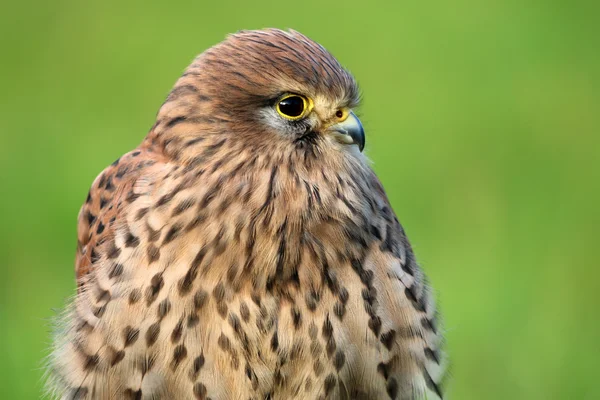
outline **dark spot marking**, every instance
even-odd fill
[[[142,360],[138,362],[137,367],[140,371],[141,371],[142,375],[146,375],[147,372],[151,370],[154,365],[154,364],[156,357],[151,355],[145,355]]]
[[[106,174],[104,173],[102,173],[98,182],[98,188],[103,187],[106,181]]]
[[[113,191],[115,188],[112,181],[112,176],[109,176],[105,185],[105,190],[109,191]]]
[[[135,391],[132,389],[126,389],[124,393],[127,399],[132,400],[141,400],[142,398],[142,393],[141,389],[139,389]]]
[[[217,304],[217,310],[219,314],[222,318],[225,318],[227,314],[228,310],[228,307],[226,303],[224,302],[220,302],[218,303]]]
[[[147,306],[151,305],[158,295],[158,294],[164,285],[164,280],[161,273],[157,273],[152,277],[150,285],[147,290],[146,295]]]
[[[325,397],[329,395],[333,389],[336,383],[336,379],[334,375],[333,374],[329,374],[326,378],[324,384]]]
[[[323,371],[323,367],[322,364],[318,358],[314,360],[313,366],[313,370],[316,376],[319,377]]]
[[[346,288],[342,287],[339,291],[338,296],[341,302],[345,305],[347,302],[349,298],[349,294]]]
[[[434,333],[437,333],[437,329],[436,322],[434,318],[432,319],[431,320],[425,317],[421,319],[421,324],[423,328]]]
[[[177,216],[194,205],[195,199],[193,198],[188,198],[179,203],[174,209],[172,213],[172,216]]]
[[[231,348],[231,344],[229,338],[222,333],[218,339],[218,344],[220,348],[224,351],[229,351]]]
[[[434,362],[439,365],[440,361],[439,359],[439,355],[438,351],[432,350],[431,348],[427,347],[424,349],[424,353],[426,357],[426,358]]]
[[[271,339],[270,345],[271,349],[273,352],[277,351],[277,350],[279,346],[278,335],[277,330],[275,330]]]
[[[127,165],[123,165],[119,167],[115,175],[116,178],[120,179],[129,171],[129,167]]]
[[[101,306],[96,308],[93,312],[93,313],[96,317],[101,318],[103,315],[106,309],[106,304],[105,304]]]
[[[338,350],[335,355],[333,363],[336,370],[337,371],[339,372],[344,365],[345,363],[345,356],[343,352],[339,350]]]
[[[248,322],[250,317],[250,312],[248,307],[245,302],[241,302],[240,307],[240,314],[244,322]]]
[[[172,191],[164,195],[157,201],[156,206],[156,207],[160,207],[170,202],[174,197],[176,193],[177,192]]]
[[[193,372],[194,374],[198,374],[201,369],[204,365],[205,361],[205,358],[203,354],[202,354],[194,359],[192,369],[193,367]]]
[[[195,294],[193,300],[195,309],[198,310],[202,309],[206,303],[209,298],[207,292],[201,289],[199,289]]]
[[[140,242],[138,237],[134,236],[131,232],[128,232],[125,238],[125,246],[129,248],[130,247],[134,247],[134,248],[138,246]]]
[[[193,313],[189,315],[187,321],[187,327],[189,328],[191,328],[196,327],[200,320],[199,317],[197,313]]]
[[[369,270],[362,270],[359,276],[363,284],[364,284],[370,287],[372,284],[373,277],[374,275],[373,271]]]
[[[384,238],[380,245],[380,250],[391,253],[398,258],[399,254],[396,244],[397,240],[394,233],[392,224],[388,222],[386,226],[385,233],[385,240]],[[385,217],[387,213],[387,207],[385,207],[381,210]]]
[[[192,284],[197,275],[198,270],[205,256],[207,251],[205,247],[202,247],[199,251],[192,262],[191,266],[184,277],[179,281],[178,286],[179,292],[182,296],[186,294],[191,290]]]
[[[414,308],[418,311],[424,311],[424,308],[422,302],[418,299],[417,298],[413,287],[406,287],[405,290],[405,295],[411,302]]]
[[[322,334],[323,338],[328,339],[332,336],[333,331],[333,327],[330,320],[329,321],[329,316],[327,316],[323,324],[322,330]]]
[[[225,296],[225,290],[224,286],[222,282],[219,282],[215,287],[213,291],[213,295],[215,298],[217,302],[222,302]]]
[[[120,255],[121,251],[115,244],[113,240],[110,245],[110,247],[108,251],[107,256],[108,259],[112,259],[116,258]]]
[[[99,357],[98,353],[93,355],[87,355],[86,358],[84,366],[84,370],[88,371],[96,368],[99,362]]]
[[[227,278],[228,282],[233,283],[235,283],[235,278],[237,275],[238,271],[238,267],[234,264],[232,264],[228,269],[227,274]],[[221,247],[224,249],[224,246]]]
[[[136,193],[133,189],[128,192],[126,199],[125,199],[127,203],[132,203],[136,200],[142,195],[138,193]]]
[[[374,236],[379,240],[383,239],[382,238],[381,233],[378,227],[374,225],[371,225],[370,230],[372,235]]]
[[[183,330],[183,317],[182,317],[177,324],[173,330],[171,335],[171,339],[172,343],[176,343],[181,339]]]
[[[200,210],[204,209],[213,201],[216,196],[220,187],[219,185],[214,185],[216,186],[212,188],[206,192],[206,193],[200,202],[199,205]]]
[[[311,339],[312,340],[316,340],[318,332],[318,329],[314,322],[311,322],[309,326],[309,335]]]
[[[392,329],[389,331],[381,334],[380,340],[383,345],[389,350],[391,350],[391,348],[394,342],[396,334],[396,330]]]
[[[146,228],[148,232],[148,240],[149,242],[153,242],[157,241],[160,237],[161,232],[159,231],[161,230],[154,230],[147,222],[146,224]]]
[[[195,217],[185,228],[186,232],[188,232],[194,229],[200,225],[206,218],[205,215],[201,214],[200,214],[196,216]]]
[[[194,384],[193,388],[193,392],[196,399],[201,400],[207,400],[207,390],[204,384],[198,382]]]
[[[88,224],[88,225],[92,225],[95,221],[96,220],[96,216],[90,212],[88,211],[86,216]]]
[[[71,396],[68,398],[71,400],[82,400],[86,398],[87,396],[89,391],[88,391],[87,387],[83,387],[81,386],[79,387],[71,390]]]
[[[100,257],[96,251],[95,248],[92,248],[90,255],[90,260],[92,264],[96,263],[100,258]]]
[[[298,330],[302,323],[301,315],[300,311],[298,307],[295,306],[291,308],[291,314],[295,330]]]
[[[122,361],[125,356],[125,352],[122,350],[115,352],[112,357],[110,363],[111,367],[116,365],[117,364],[121,361]]]
[[[98,294],[96,300],[97,303],[107,302],[110,301],[111,297],[110,292],[107,290],[101,290]]]
[[[196,270],[192,268],[190,268],[184,277],[180,279],[178,283],[178,287],[180,295],[183,296],[187,294],[191,289],[193,281],[195,278],[197,274]]]
[[[433,380],[432,378],[426,370],[424,368],[423,373],[425,380],[426,386],[431,390],[437,394],[440,398],[443,398],[442,394],[441,389]]]
[[[127,326],[123,331],[124,342],[124,346],[127,347],[134,344],[137,340],[139,336],[139,329],[136,329],[130,326]]]
[[[332,336],[327,340],[326,347],[326,351],[329,358],[331,358],[331,357],[335,351],[337,346],[336,347],[336,342],[334,337]]]
[[[158,310],[158,315],[161,320],[168,314],[171,309],[171,304],[169,300],[165,299],[159,303]]]
[[[192,146],[198,143],[200,143],[204,141],[206,139],[202,137],[198,137],[193,139],[192,139],[185,142],[185,146]]]
[[[393,377],[389,379],[387,383],[386,390],[388,394],[391,399],[396,399],[398,394],[398,384],[395,378],[393,378]]]
[[[123,272],[123,265],[119,263],[115,263],[111,268],[109,274],[109,278],[111,279],[120,276]]]
[[[148,213],[149,209],[148,207],[144,207],[144,208],[139,209],[136,214],[136,221],[138,221],[141,219]]]
[[[405,260],[401,260],[400,264],[402,269],[407,273],[412,276],[414,276],[414,272],[415,267],[414,266],[413,261],[410,255],[407,255],[407,259]]]
[[[178,116],[176,117],[171,119],[166,125],[169,129],[170,128],[178,124],[185,122],[185,120],[188,118],[185,116]]]
[[[312,341],[310,347],[311,353],[313,357],[313,358],[318,359],[322,351],[322,347],[318,341]]]
[[[377,371],[381,374],[383,375],[384,379],[388,380],[389,373],[387,364],[383,362],[380,362],[377,367]]]
[[[132,304],[133,304],[137,303],[140,299],[142,294],[140,289],[134,289],[130,292],[129,299],[129,303]]]
[[[379,335],[381,327],[382,322],[380,317],[376,315],[372,315],[368,323],[369,328],[372,330],[375,335]]]
[[[187,354],[187,350],[185,346],[183,344],[179,344],[181,345],[176,346],[173,353],[173,370],[177,368],[181,361],[186,358]]]
[[[173,240],[178,236],[181,230],[182,226],[179,224],[174,224],[167,232],[163,240],[163,245],[170,243]]]
[[[148,329],[145,336],[147,346],[149,347],[153,345],[157,340],[160,332],[160,323],[156,323],[152,324]]]
[[[147,253],[148,261],[150,264],[156,261],[160,258],[160,249],[155,246],[151,244],[148,246]]]

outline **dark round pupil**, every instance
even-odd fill
[[[280,112],[284,114],[291,117],[297,117],[301,115],[304,111],[304,102],[302,98],[297,96],[292,96],[279,101],[279,106]]]

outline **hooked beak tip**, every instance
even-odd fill
[[[348,116],[345,120],[330,127],[329,130],[339,135],[339,141],[346,144],[356,144],[361,152],[362,152],[365,146],[365,136],[364,129],[361,122],[353,112],[349,112]]]

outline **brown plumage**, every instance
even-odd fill
[[[156,122],[140,146],[111,164],[94,182],[79,217],[76,271],[79,292],[60,320],[50,361],[49,391],[58,398],[116,399],[123,398],[148,399],[409,399],[441,397],[440,335],[434,303],[403,230],[394,214],[381,185],[362,153],[362,128],[351,110],[358,105],[358,90],[353,78],[326,49],[295,31],[241,31],[199,56],[180,78],[159,111]]]

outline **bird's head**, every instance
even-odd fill
[[[242,31],[230,36],[224,41],[199,55],[177,83],[161,109],[155,130],[178,145],[207,137],[225,138],[241,148],[285,154],[309,154],[316,157],[358,156],[365,146],[364,129],[353,109],[358,106],[359,94],[356,82],[332,55],[320,45],[298,32],[269,29],[260,31]]]

